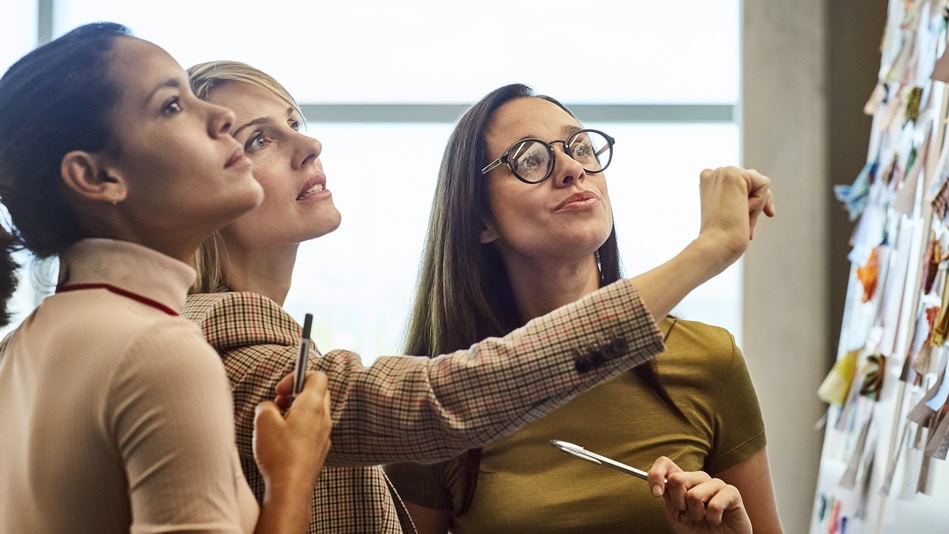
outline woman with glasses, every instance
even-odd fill
[[[672,261],[635,279],[621,281],[554,310],[512,333],[459,347],[438,358],[380,357],[367,369],[353,353],[334,349],[321,356],[311,351],[310,368],[326,372],[333,399],[333,446],[313,497],[311,532],[412,532],[415,528],[378,464],[390,462],[445,460],[510,432],[592,386],[647,360],[660,346],[661,335],[653,324],[689,291],[733,262],[747,246],[750,229],[761,210],[772,211],[768,178],[756,175],[741,179],[726,177],[708,181],[703,202],[708,215],[699,237]],[[287,295],[299,244],[335,230],[340,220],[320,159],[322,143],[302,133],[303,117],[293,98],[275,79],[243,63],[221,61],[191,67],[191,83],[199,96],[235,111],[232,133],[254,163],[254,176],[266,191],[263,205],[227,226],[203,246],[197,292],[189,297],[185,315],[197,322],[224,359],[235,400],[238,447],[244,458],[250,458],[253,404],[270,395],[276,381],[290,369],[299,346],[300,327],[281,307]],[[261,477],[251,461],[244,462],[245,473],[262,498]],[[477,304],[458,302],[466,309]]]
[[[161,47],[131,36],[124,26],[103,22],[78,28],[25,55],[0,78],[0,196],[13,224],[10,232],[0,230],[3,252],[29,250],[36,258],[59,258],[57,293],[45,299],[0,345],[0,526],[4,532],[299,532],[309,521],[311,492],[329,446],[330,420],[325,376],[312,372],[285,420],[272,402],[257,406],[256,459],[266,476],[269,500],[260,508],[243,477],[233,437],[232,404],[222,364],[194,324],[178,316],[196,274],[190,264],[200,243],[218,228],[259,204],[262,193],[241,146],[228,135],[235,116],[230,110],[195,98],[183,69]],[[5,301],[13,290],[15,263],[6,255],[1,267]]]
[[[677,485],[675,498],[657,499],[667,469],[706,472],[717,478],[689,494],[697,498],[707,487],[737,487],[756,532],[780,532],[765,449],[765,431],[757,401],[742,355],[727,330],[667,316],[660,324],[667,349],[652,362],[608,381],[510,435],[439,465],[387,465],[387,471],[409,508],[420,532],[615,532],[651,532],[700,530],[718,521],[688,508]],[[409,330],[406,353],[424,355],[450,352],[487,336],[501,336],[567,302],[575,301],[620,279],[618,250],[605,171],[612,161],[615,140],[606,132],[584,128],[566,107],[551,98],[536,95],[525,85],[508,85],[488,94],[459,120],[444,153]],[[581,461],[549,446],[552,439],[563,440],[645,470],[660,456],[649,483]],[[728,507],[724,523],[738,532],[748,528],[740,498]],[[715,176],[755,176],[755,171],[727,168],[703,172],[703,180]],[[669,476],[669,492],[681,481]]]

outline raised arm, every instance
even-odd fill
[[[311,357],[310,368],[327,373],[333,404],[333,447],[328,460],[331,465],[368,465],[400,461],[439,461],[509,432],[547,412],[573,396],[652,357],[663,349],[659,331],[638,298],[633,283],[625,279],[532,322],[502,338],[487,339],[468,349],[434,359],[418,357],[381,357],[370,367],[363,366],[355,353],[333,350],[321,358]],[[222,355],[234,396],[239,449],[246,458],[251,454],[254,408],[259,402],[273,398],[275,385],[292,370],[300,328],[275,302],[253,293],[223,293],[191,298],[188,315],[199,322],[207,337]]]
[[[633,278],[641,298],[656,321],[661,320],[691,291],[732,264],[744,253],[753,234],[760,213],[771,216],[775,213],[769,178],[755,171],[733,167],[724,167],[712,170],[706,169],[700,175],[701,225],[699,236],[671,260],[647,272]]]

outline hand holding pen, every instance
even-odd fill
[[[734,487],[701,471],[685,472],[670,459],[664,456],[656,460],[648,472],[591,451],[572,443],[556,439],[549,441],[551,445],[577,458],[622,472],[648,482],[654,496],[663,497],[667,519],[676,532],[680,534],[718,533],[751,534],[752,527],[739,491]]]
[[[713,478],[703,471],[685,472],[669,458],[662,456],[654,462],[647,475],[653,496],[663,496],[667,519],[677,533],[721,533],[750,534],[753,529],[738,489],[717,478]]]
[[[331,446],[330,435],[332,429],[331,402],[326,374],[316,371],[307,371],[303,389],[286,412],[282,413],[273,402],[262,402],[257,406],[254,423],[253,444],[254,457],[266,486],[266,497],[283,503],[280,514],[283,524],[296,525],[292,530],[305,531],[310,521],[310,507],[313,489]],[[293,375],[287,374],[277,386],[278,404],[281,398],[289,404]]]

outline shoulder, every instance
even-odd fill
[[[730,361],[736,354],[740,354],[733,335],[726,329],[697,321],[671,318],[665,318],[659,327],[666,337],[666,353],[677,353],[694,357],[700,354],[706,359]]]
[[[166,356],[180,351],[180,347],[211,352],[200,331],[194,323],[176,315],[170,315],[132,299],[103,290],[91,290],[55,294],[44,301],[33,313],[24,324],[36,331],[46,329],[48,338],[58,344],[72,343],[98,358],[110,355],[133,360],[140,356],[151,356],[161,354],[163,360],[173,356]]]
[[[666,319],[660,328],[664,333],[668,332],[666,340],[666,350],[655,358],[657,368],[665,383],[667,376],[670,384],[680,382],[712,393],[719,391],[724,384],[737,380],[743,380],[748,373],[746,361],[732,334],[726,329],[696,321],[677,319]]]
[[[153,321],[149,324],[130,333],[123,356],[129,366],[148,367],[155,369],[163,368],[175,373],[175,368],[193,371],[197,368],[221,370],[220,361],[194,324],[179,317],[168,317]]]
[[[206,391],[227,392],[224,369],[215,351],[207,344],[194,324],[179,317],[168,317],[153,322],[146,328],[139,328],[129,334],[112,370],[109,389],[112,398],[126,399],[137,398],[138,393],[160,399],[166,396],[193,395],[202,399],[209,395]]]
[[[272,344],[281,345],[294,345],[298,343],[300,334],[300,325],[274,301],[262,295],[250,292],[224,292],[189,295],[182,316],[196,323],[209,343],[219,351],[227,350],[249,345]]]

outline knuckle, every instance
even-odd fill
[[[702,496],[696,492],[691,490],[686,492],[685,498],[689,504],[694,505],[699,505],[704,503]]]

